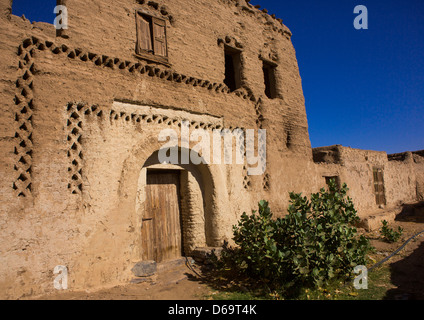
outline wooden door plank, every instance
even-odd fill
[[[153,218],[143,224],[143,229],[145,225],[147,229],[142,231],[143,235],[141,240],[145,242],[142,246],[144,252],[143,259],[152,260],[159,262],[180,257],[182,252],[180,215],[179,204],[179,173],[151,173],[147,175],[146,194],[146,210],[145,214]],[[148,222],[151,222],[149,226]]]

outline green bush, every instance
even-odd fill
[[[393,243],[398,241],[402,235],[403,233],[403,228],[399,226],[397,230],[398,231],[396,231],[388,226],[388,222],[385,220],[382,221],[382,226],[380,229],[380,234],[383,240],[387,241],[385,242]]]
[[[357,235],[357,229],[353,226],[359,219],[351,199],[347,195],[347,187],[345,183],[340,190],[332,180],[329,185],[329,192],[321,189],[319,193],[312,194],[310,200],[300,194],[290,193],[290,204],[287,217],[274,219],[267,201],[259,201],[259,212],[253,211],[251,215],[243,214],[237,226],[233,227],[235,247],[230,249],[226,244],[216,267],[235,270],[241,275],[264,282],[270,289],[291,292],[295,292],[305,287],[314,287],[322,285],[330,279],[351,276],[356,265],[365,265],[367,252],[371,249],[368,241],[365,237]]]

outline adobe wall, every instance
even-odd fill
[[[418,200],[417,187],[419,182],[417,178],[422,171],[418,168],[414,166],[414,161],[411,152],[407,152],[404,159],[398,160],[391,159],[389,154],[389,159],[385,178],[387,181],[387,187],[386,196],[388,200],[388,205],[394,206],[398,206],[404,203],[413,202]]]
[[[406,153],[396,156],[388,156],[386,152],[373,151],[356,149],[338,145],[334,146],[313,148],[314,160],[317,164],[322,176],[339,176],[342,183],[346,183],[350,189],[349,194],[353,201],[360,217],[366,217],[369,213],[374,213],[380,209],[393,208],[401,205],[402,203],[413,202],[417,200],[417,188],[422,170],[422,168],[419,168],[421,157],[416,157],[417,159],[414,164],[412,153]],[[383,168],[384,178],[384,189],[386,201],[386,205],[380,208],[376,203],[374,188],[373,167]]]
[[[0,197],[0,255],[0,296],[5,299],[53,292],[54,266],[67,265],[69,290],[92,290],[128,282],[132,277],[131,269],[140,259],[140,232],[143,214],[143,177],[152,157],[164,143],[157,140],[162,129],[181,130],[181,120],[189,120],[191,131],[201,128],[208,132],[241,129],[267,130],[266,171],[261,175],[248,175],[249,164],[207,164],[184,168],[182,202],[184,231],[188,233],[187,251],[198,245],[216,246],[232,237],[232,228],[242,213],[256,209],[258,200],[267,199],[275,215],[285,215],[291,191],[309,194],[325,186],[325,175],[337,175],[351,187],[351,195],[362,213],[375,208],[375,198],[372,192],[372,165],[385,166],[388,206],[423,194],[422,156],[412,155],[413,160],[388,161],[386,154],[334,146],[311,150],[302,87],[290,30],[277,19],[241,0],[196,1],[174,0],[152,2],[138,1],[90,1],[74,0],[60,1],[68,7],[70,28],[59,37],[51,24],[33,23],[10,14],[10,0],[0,0],[0,102]],[[136,33],[135,10],[142,8],[167,20],[167,39],[169,51],[169,66],[148,62],[135,56]],[[242,87],[231,93],[224,83],[224,45],[242,49]],[[261,58],[279,65],[276,69],[277,99],[266,98]],[[197,143],[191,142],[188,147],[193,149]]]
[[[281,215],[286,212],[289,191],[310,193],[315,190],[317,181],[308,134],[306,116],[300,78],[290,32],[281,22],[241,1],[160,1],[155,5],[141,4],[131,1],[90,1],[67,0],[70,29],[66,31],[67,38],[57,37],[53,26],[45,23],[30,24],[27,20],[11,15],[9,1],[0,1],[1,16],[0,81],[1,116],[0,121],[0,190],[1,198],[0,250],[2,257],[0,268],[0,291],[3,298],[14,298],[53,291],[54,266],[66,265],[69,272],[68,286],[72,290],[87,290],[125,283],[132,277],[130,270],[140,259],[140,214],[137,209],[140,176],[144,163],[164,144],[158,141],[159,132],[166,128],[178,129],[182,119],[190,120],[190,130],[201,128],[208,130],[267,129],[267,170],[263,176],[247,176],[248,165],[203,165],[199,169],[204,180],[205,214],[209,215],[205,236],[206,245],[218,245],[231,238],[231,228],[243,211],[250,212],[260,199],[269,199],[273,210]],[[167,26],[170,67],[149,63],[134,56],[136,38],[134,12],[139,7],[154,11],[170,21]],[[241,89],[230,93],[224,84],[224,43],[242,48],[243,72]],[[260,56],[278,63],[276,74],[279,95],[278,99],[268,99],[265,94]],[[195,210],[201,197],[192,177],[187,176],[188,186],[196,199],[183,199],[186,206]],[[186,224],[199,225],[199,220],[194,218]],[[193,243],[202,243],[201,235],[197,235]]]
[[[423,150],[412,153],[413,161],[413,165],[416,176],[416,183],[417,200],[422,201],[424,200],[424,152]]]

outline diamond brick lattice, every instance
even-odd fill
[[[18,197],[30,197],[32,192],[32,174],[33,140],[33,130],[32,121],[34,108],[33,97],[33,76],[35,69],[33,60],[33,56],[35,51],[32,40],[28,39],[19,46],[18,51],[19,60],[18,65],[19,76],[15,84],[15,95],[14,99],[15,109],[14,117],[15,123],[15,138],[14,154],[16,158],[14,166],[15,174],[15,179],[13,183],[13,188]]]
[[[84,103],[75,103],[69,102],[66,107],[67,115],[67,133],[68,149],[67,154],[69,161],[68,171],[69,175],[69,179],[68,187],[72,194],[81,194],[83,189],[83,148],[82,144],[84,119],[88,116],[94,115],[98,117],[102,116],[102,112],[96,105],[90,106]]]

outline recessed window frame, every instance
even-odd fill
[[[242,52],[244,51],[232,47],[225,44],[224,47],[225,71],[225,75],[224,82],[227,86],[231,93],[242,87]]]
[[[341,187],[341,180],[339,175],[327,175],[322,177],[326,180],[325,181],[326,185],[329,186],[330,180],[334,180],[338,189],[342,188]]]
[[[265,89],[264,94],[270,99],[274,99],[278,98],[277,84],[276,77],[276,70],[278,66],[279,65],[275,62],[261,57],[260,58],[262,62],[262,69],[264,81]]]

